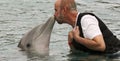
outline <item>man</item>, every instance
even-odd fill
[[[55,3],[55,13],[54,15],[56,20],[59,24],[66,23],[72,26],[73,28],[73,30],[69,32],[68,37],[68,43],[72,51],[79,50],[77,51],[82,51],[92,53],[114,53],[119,51],[120,49],[120,42],[113,34],[106,26],[98,17],[91,13],[78,13],[76,6],[76,4],[74,0],[57,0]]]

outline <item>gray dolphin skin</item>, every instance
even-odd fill
[[[39,25],[35,27],[23,36],[18,45],[18,47],[22,49],[23,51],[27,51],[31,53],[36,53],[42,55],[49,55],[49,46],[51,33],[55,22],[53,15],[52,17],[50,17],[46,23],[41,25]]]

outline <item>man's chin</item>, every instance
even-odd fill
[[[56,17],[55,20],[56,20],[58,24],[62,24],[62,21],[57,19]]]
[[[59,22],[57,21],[58,24],[62,24],[62,22]]]
[[[58,20],[56,20],[58,24],[62,24],[63,23]]]

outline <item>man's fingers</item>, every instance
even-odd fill
[[[79,30],[79,27],[77,26],[75,26],[73,30]]]
[[[79,27],[77,25],[77,30],[79,30]]]

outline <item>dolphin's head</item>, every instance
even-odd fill
[[[19,45],[17,46],[24,50],[31,52],[40,53],[38,54],[44,55],[48,55],[49,53],[49,43],[52,30],[55,22],[54,17],[55,16],[51,16],[47,21],[45,24],[41,25],[39,25],[33,28],[33,29],[23,36],[23,37],[20,41]]]
[[[32,42],[32,46],[31,46],[33,51],[37,52],[42,55],[48,55],[49,53],[49,45],[50,41],[49,43],[50,39],[52,30],[55,22],[54,17],[55,16],[51,16],[47,21],[44,25],[43,23],[43,25],[40,29],[41,32],[37,38]],[[31,48],[30,47],[30,49],[31,49]]]

